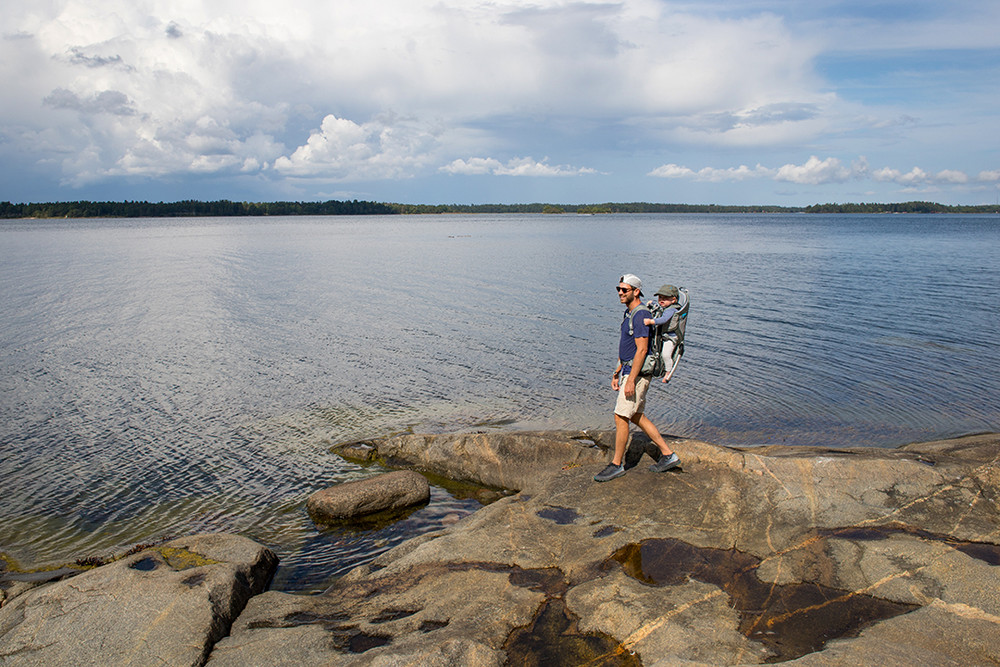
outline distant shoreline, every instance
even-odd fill
[[[788,207],[764,205],[744,206],[688,204],[666,204],[641,202],[589,204],[578,205],[537,203],[525,204],[405,204],[364,201],[288,202],[236,202],[227,200],[201,201],[186,200],[177,202],[150,202],[142,201],[104,202],[84,201],[29,203],[0,202],[0,219],[127,218],[226,217],[328,216],[337,215],[502,214],[619,214],[623,213],[772,214],[788,213],[823,214],[1000,214],[1000,205],[952,206],[930,202],[818,204],[802,207]]]

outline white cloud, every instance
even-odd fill
[[[702,181],[737,181],[753,178],[767,178],[779,181],[808,185],[828,185],[869,178],[877,182],[888,182],[912,188],[921,185],[960,185],[969,183],[972,179],[963,171],[947,169],[932,174],[916,166],[907,173],[888,167],[870,171],[866,157],[862,156],[846,167],[838,158],[830,157],[821,160],[816,156],[812,156],[802,165],[787,164],[775,169],[759,165],[752,169],[744,165],[733,168],[716,168],[706,167],[698,170],[672,163],[663,165],[651,171],[647,175],[656,177]],[[980,182],[1000,181],[1000,171],[982,171],[976,178]]]
[[[219,155],[197,155],[191,162],[189,166],[190,171],[194,173],[213,173],[231,169],[241,164],[241,161],[236,156],[230,155]]]
[[[890,182],[906,186],[931,185],[965,184],[970,181],[969,175],[961,171],[947,169],[934,173],[930,173],[919,167],[913,167],[909,172],[903,173],[898,170],[886,167],[873,172],[872,176],[875,181]],[[982,175],[989,172],[982,172],[979,176],[979,180],[987,180]]]
[[[801,122],[820,114],[806,50],[775,14],[764,14],[737,20],[721,20],[678,11],[653,0],[631,0],[618,4],[552,0],[500,4],[451,0],[376,0],[375,5],[294,0],[278,5],[261,0],[204,2],[192,0],[67,0],[31,10],[0,9],[0,20],[17,40],[8,39],[3,51],[34,51],[44,64],[40,96],[17,101],[19,105],[45,104],[59,122],[50,125],[73,154],[90,153],[94,161],[63,160],[67,180],[81,182],[116,175],[225,171],[274,164],[279,173],[297,176],[399,178],[426,169],[435,140],[442,155],[461,156],[458,138],[479,127],[480,150],[504,143],[508,155],[517,153],[516,137],[484,129],[496,118],[557,118],[570,133],[584,119],[626,119],[640,129],[670,116],[707,117],[709,125],[749,127]],[[503,165],[496,174],[560,175],[575,169],[528,161]],[[410,127],[394,127],[377,119],[393,111],[414,120]],[[271,138],[263,153],[245,143],[261,133]],[[95,115],[131,116],[110,129]],[[304,138],[301,125],[322,119],[323,126]],[[432,141],[430,125],[451,130]],[[346,122],[365,135],[352,140]],[[343,122],[340,127],[325,127],[330,116]],[[198,126],[205,117],[213,120],[213,129]],[[299,146],[288,154],[281,145]]]
[[[328,114],[324,119],[320,128],[312,133],[306,143],[298,148],[289,156],[275,159],[274,170],[291,176],[324,178],[343,181],[354,180],[404,178],[426,164],[432,157],[436,148],[437,138],[429,131],[416,124],[389,117],[362,124]]]
[[[874,180],[884,182],[892,182],[905,185],[910,185],[922,182],[927,179],[927,173],[918,167],[914,167],[911,171],[905,174],[896,169],[885,167],[873,172],[872,176]]]
[[[646,175],[667,178],[697,178],[697,172],[687,167],[681,166],[676,164],[670,163],[661,166],[651,171]]]
[[[815,185],[829,183],[843,183],[854,176],[854,170],[844,166],[837,158],[828,158],[820,161],[816,156],[811,156],[807,162],[801,165],[787,164],[779,168],[774,176],[775,180],[803,184]]]
[[[850,60],[843,87],[836,78],[839,56],[894,46],[899,63],[929,45],[962,50],[965,32],[973,45],[996,45],[991,25],[1000,5],[974,2],[962,11],[943,11],[923,0],[903,19],[836,3],[738,2],[669,3],[658,0],[627,0],[611,3],[582,0],[375,0],[364,4],[318,0],[212,0],[63,0],[0,4],[0,82],[9,93],[0,109],[0,165],[8,172],[56,170],[63,183],[134,182],[133,177],[245,178],[249,182],[292,180],[306,192],[331,192],[314,181],[377,181],[456,174],[547,176],[602,174],[622,192],[636,184],[635,174],[603,166],[641,163],[632,157],[667,150],[675,162],[649,172],[661,178],[734,183],[759,179],[804,186],[844,184],[863,177],[888,185],[938,185],[960,191],[975,182],[996,182],[987,131],[997,97],[978,70],[960,80],[967,87],[986,82],[945,113],[933,105],[901,104]],[[756,163],[764,155],[849,154],[880,151],[880,163],[930,164],[915,148],[962,169],[865,172],[831,157],[771,168]],[[721,153],[732,167],[685,168],[692,155],[711,164]],[[942,147],[958,155],[980,152],[974,161],[946,160]],[[877,89],[887,101],[865,104],[858,99]],[[920,76],[921,97],[935,98]]]
[[[457,159],[439,170],[448,174],[474,175],[525,176],[540,177],[563,176],[571,176],[598,173],[593,169],[584,167],[580,168],[566,165],[553,166],[549,165],[546,157],[541,161],[535,161],[532,157],[514,158],[504,164],[493,158],[471,158],[467,160]]]
[[[668,178],[687,178],[693,180],[718,182],[723,181],[739,181],[754,178],[768,178],[778,181],[812,185],[830,183],[840,183],[867,173],[867,162],[861,157],[852,167],[846,167],[836,158],[831,157],[822,160],[812,155],[803,165],[786,164],[776,169],[757,164],[754,168],[743,165],[727,168],[716,168],[706,167],[696,171],[687,167],[674,164],[666,164],[651,171],[646,175]]]
[[[759,164],[753,168],[743,165],[733,168],[718,169],[706,167],[696,171],[689,168],[674,164],[667,164],[653,170],[646,175],[667,178],[689,178],[693,180],[714,182],[731,181],[739,181],[751,178],[769,177],[774,176],[776,170],[768,169]]]
[[[481,175],[494,173],[495,171],[503,168],[502,163],[498,160],[491,158],[470,158],[467,160],[457,159],[445,166],[440,168],[441,171],[451,174],[474,175]]]
[[[962,184],[969,182],[969,177],[963,172],[956,170],[944,170],[937,173],[935,178],[937,182],[941,183]]]

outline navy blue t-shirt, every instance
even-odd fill
[[[619,358],[622,364],[622,375],[629,375],[631,364],[637,350],[635,338],[648,337],[651,329],[644,323],[644,319],[653,317],[650,312],[645,306],[641,306],[632,313],[633,323],[633,334],[629,336],[629,317],[623,317],[621,328],[621,336],[619,346]]]

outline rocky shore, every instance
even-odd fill
[[[672,443],[684,463],[679,470],[658,474],[647,471],[649,444],[638,435],[628,451],[626,476],[601,485],[591,479],[607,460],[611,433],[548,433],[405,435],[340,446],[337,454],[514,492],[441,531],[410,540],[347,574],[322,595],[304,596],[264,590],[277,562],[270,551],[236,535],[203,535],[176,540],[72,577],[38,586],[6,586],[0,616],[0,664],[337,665],[680,665],[735,665],[785,662],[797,665],[957,665],[1000,664],[1000,434],[987,434],[884,450],[789,447],[732,448],[686,439]]]

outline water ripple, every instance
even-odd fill
[[[0,549],[25,564],[40,565],[120,552],[136,543],[199,530],[231,530],[258,539],[280,553],[279,589],[319,591],[336,575],[413,534],[442,527],[476,507],[435,487],[432,503],[397,526],[365,533],[317,529],[305,513],[304,501],[315,489],[377,473],[329,455],[329,444],[397,432],[542,428],[609,428],[620,307],[613,289],[621,272],[638,272],[649,284],[682,283],[693,290],[688,349],[676,379],[651,390],[649,414],[664,432],[728,444],[765,443],[886,446],[997,428],[1000,283],[1000,226],[995,218],[919,216],[846,217],[778,216],[451,216],[330,219],[75,221],[0,224],[0,474],[6,495],[0,514]]]

